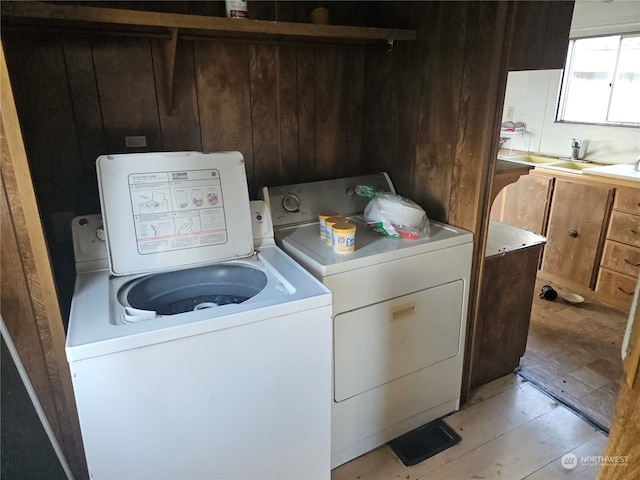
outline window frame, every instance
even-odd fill
[[[555,117],[555,123],[601,126],[623,127],[628,128],[640,128],[640,119],[636,122],[617,122],[613,121],[595,122],[576,120],[566,120],[559,117],[563,116],[566,108],[566,101],[567,91],[570,86],[569,77],[574,56],[575,42],[581,40],[593,38],[618,37],[618,45],[611,83],[611,88],[607,104],[607,108],[605,116],[608,117],[611,106],[611,102],[615,85],[621,49],[622,42],[624,38],[629,38],[640,37],[640,31],[636,32],[600,34],[596,35],[570,38],[564,69],[562,71],[557,101]]]

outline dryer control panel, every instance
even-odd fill
[[[376,191],[396,193],[393,185],[388,175],[383,172],[378,174],[369,175],[273,187],[264,187],[261,193],[271,212],[274,228],[318,221],[319,213],[330,211],[336,211],[345,216],[362,213],[370,198],[358,196],[355,192],[357,185],[365,185],[373,187]]]

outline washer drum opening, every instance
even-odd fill
[[[160,315],[173,315],[208,308],[212,308],[233,303],[239,304],[253,297],[263,290],[267,283],[267,274],[257,269],[243,265],[231,264],[217,264],[183,270],[161,273],[134,280],[123,287],[119,296],[123,304],[136,309],[154,311]]]

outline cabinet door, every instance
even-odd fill
[[[478,339],[473,348],[473,362],[470,386],[475,387],[513,372],[519,365],[521,356],[525,353],[539,256],[542,245],[536,245],[530,247],[486,258],[481,283],[481,290],[476,329]]]
[[[572,19],[574,2],[570,1],[555,2],[551,1],[518,1],[511,52],[509,63],[509,70],[559,69],[564,67],[568,48],[570,28]]]
[[[501,221],[506,224],[514,226],[539,234],[544,235],[548,212],[548,207],[553,181],[553,177],[533,175],[527,175],[522,177],[515,183],[510,185],[506,188],[504,204]]]
[[[547,234],[547,243],[543,254],[542,270],[572,283],[593,288],[595,281],[597,262],[603,237],[605,220],[610,210],[612,199],[612,190],[606,187],[580,184],[558,179],[555,184],[549,218]]]

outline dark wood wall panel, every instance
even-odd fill
[[[280,161],[280,177],[269,182],[263,181],[258,177],[258,187],[266,185],[274,185],[278,182],[288,184],[299,181],[300,172],[304,165],[299,159],[298,95],[297,54],[295,47],[280,46],[276,57],[278,78],[278,117],[280,149],[279,153]]]
[[[106,139],[106,146],[108,153],[120,153],[132,151],[125,146],[125,136],[145,136],[147,147],[137,148],[133,151],[157,151],[163,149],[160,132],[159,117],[151,51],[150,40],[142,38],[121,38],[101,37],[92,41],[92,51]]]
[[[349,137],[346,151],[349,175],[357,175],[366,169],[366,165],[363,161],[362,156],[363,117],[364,113],[365,63],[366,58],[365,54],[362,50],[354,49],[348,50],[349,82],[347,95],[348,101],[348,117]]]
[[[348,90],[349,78],[348,51],[341,49],[318,48],[315,53],[315,98],[316,115],[315,130],[316,158],[315,172],[317,178],[323,179],[345,176],[351,171],[347,156],[349,135],[348,122]]]
[[[460,21],[466,10],[456,2],[429,3],[425,16],[428,20],[428,25],[422,25],[420,35],[424,35],[423,44],[432,46],[437,44],[439,48],[425,48],[420,73],[420,89],[416,146],[416,156],[414,168],[413,193],[415,200],[425,208],[431,217],[438,220],[447,221],[450,214],[449,205],[453,172],[455,164],[456,129],[460,112],[460,94],[462,81],[465,39],[466,33],[464,23]]]
[[[312,181],[315,176],[316,154],[316,121],[315,112],[316,106],[315,83],[315,49],[311,48],[300,47],[296,49],[297,73],[297,104],[298,126],[298,159],[301,164],[299,182],[305,182]]]
[[[102,119],[100,103],[96,80],[91,46],[89,40],[83,39],[78,41],[63,40],[63,49],[70,95],[73,108],[74,122],[77,131],[81,170],[81,175],[76,175],[78,179],[78,186],[75,212],[79,214],[89,214],[98,212],[100,208],[98,198],[97,179],[95,161],[97,157],[108,150],[106,146],[104,125]]]
[[[463,73],[461,87],[460,111],[456,128],[456,154],[449,205],[450,212],[449,221],[475,232],[480,228],[480,223],[486,220],[489,206],[483,198],[488,187],[495,163],[487,161],[496,145],[495,133],[499,121],[497,112],[501,112],[504,94],[498,86],[504,83],[504,69],[500,62],[505,58],[501,54],[505,44],[505,30],[510,6],[505,2],[471,2],[467,10]],[[479,91],[483,93],[480,105],[477,97]]]
[[[152,52],[161,136],[162,149],[169,151],[202,151],[202,142],[198,112],[198,102],[196,85],[193,46],[192,42],[178,42],[175,60],[173,91],[173,111],[168,103],[170,95],[168,91],[166,56],[164,52],[166,48],[165,40],[153,40],[152,45]]]
[[[202,146],[205,151],[238,150],[244,155],[250,191],[255,191],[255,181],[253,173],[253,141],[251,127],[251,113],[248,52],[249,46],[243,45],[202,42],[194,44],[200,125],[202,138]]]
[[[393,56],[384,50],[369,53],[367,57],[366,72],[365,96],[368,100],[364,106],[364,114],[363,127],[370,141],[364,142],[363,149],[363,167],[372,173],[384,170],[394,164],[392,159],[396,140],[393,134],[396,121],[396,109],[395,80]]]
[[[11,43],[15,48],[7,49],[7,62],[10,68],[16,102],[21,108],[20,120],[28,156],[35,160],[30,166],[33,179],[38,188],[36,192],[38,200],[45,206],[41,215],[50,235],[50,240],[54,242],[53,227],[51,214],[55,212],[73,211],[77,207],[76,192],[82,191],[82,166],[80,160],[76,129],[66,73],[62,45],[58,42],[52,42],[35,36],[30,38],[20,38],[12,37]]]
[[[280,92],[279,85],[279,48],[275,46],[249,46],[249,59],[252,145],[260,147],[254,151],[254,179],[256,175],[256,169],[260,172],[256,180],[257,185],[263,182],[270,185],[279,178],[283,169],[280,161],[281,141],[279,119]]]

